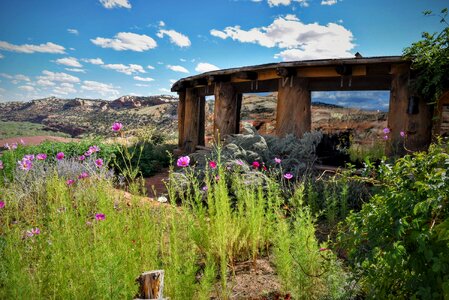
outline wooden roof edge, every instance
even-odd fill
[[[172,93],[178,91],[180,86],[187,82],[215,75],[231,75],[231,74],[243,71],[258,71],[266,69],[300,67],[309,67],[332,66],[344,64],[353,65],[371,64],[388,63],[410,63],[410,61],[401,56],[378,56],[376,57],[350,58],[327,59],[309,60],[274,63],[272,63],[232,68],[211,71],[187,77],[180,79],[173,84],[171,89]]]

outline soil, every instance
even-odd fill
[[[166,168],[160,171],[155,175],[151,177],[145,179],[145,183],[148,197],[156,198],[167,193],[167,188],[166,190],[165,182],[168,181],[169,175],[169,170],[170,169]]]
[[[16,143],[21,145],[22,141],[27,145],[36,145],[40,144],[45,141],[66,142],[78,141],[77,139],[73,139],[61,137],[49,136],[33,136],[29,137],[17,137],[4,139],[0,139],[0,147],[7,143],[11,145],[11,144]]]

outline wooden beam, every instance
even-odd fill
[[[229,75],[209,75],[208,78],[209,82],[213,83],[222,82],[229,82],[231,80],[231,76]]]
[[[279,67],[277,68],[276,69],[276,74],[280,77],[285,77],[296,76],[297,71],[296,70],[295,68]]]
[[[232,83],[232,84],[238,93],[253,93],[272,92],[277,91],[278,87],[278,80],[280,79],[275,79],[277,80],[251,81]]]
[[[182,147],[187,153],[192,153],[195,149],[199,142],[199,136],[200,114],[200,106],[201,98],[198,94],[198,90],[193,88],[189,88],[186,90],[185,105],[185,113],[184,130],[183,139],[184,139]]]
[[[391,84],[391,75],[387,75],[383,76],[352,76],[321,78],[309,78],[309,86],[310,90],[317,91],[339,91],[362,90],[390,90]]]
[[[258,78],[258,73],[253,71],[240,71],[242,72],[238,72],[233,75],[234,78],[245,80],[257,80]]]
[[[231,83],[217,83],[215,86],[215,95],[214,118],[214,132],[215,140],[218,141],[218,138],[223,139],[226,135],[233,134],[238,132],[238,128],[237,124],[239,123],[238,118],[239,118],[238,113],[239,96],[235,89]]]
[[[191,84],[192,87],[207,86],[208,84],[208,79],[203,77],[204,78],[199,78],[192,81]]]
[[[284,136],[287,134],[293,134],[300,138],[305,132],[309,132],[311,129],[311,93],[308,86],[308,80],[303,78],[293,77],[292,81],[288,80],[287,82],[280,78],[278,82],[279,83],[277,109],[276,116],[276,134],[279,136]]]
[[[185,141],[184,136],[184,132],[185,112],[185,100],[186,94],[185,90],[178,92],[179,99],[178,102],[178,148],[182,149]]]

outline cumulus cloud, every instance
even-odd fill
[[[80,82],[80,78],[61,72],[52,72],[47,70],[43,70],[45,71],[42,71],[43,76],[38,76],[39,81],[40,80],[44,80],[54,82],[76,83]]]
[[[66,49],[62,46],[49,42],[48,42],[44,44],[36,45],[30,44],[16,45],[9,43],[5,41],[0,41],[0,49],[2,50],[21,53],[25,53],[29,54],[37,52],[39,53],[43,53],[64,54]]]
[[[24,81],[29,82],[31,81],[29,77],[25,75],[21,74],[12,75],[4,73],[0,73],[0,76],[4,78],[9,79],[16,83],[20,81]]]
[[[321,5],[326,5],[330,6],[336,4],[337,4],[337,0],[322,0],[321,3]]]
[[[165,22],[164,21],[160,21],[159,24],[160,27],[164,27],[165,26]]]
[[[136,83],[135,86],[142,87],[148,87],[151,85],[147,84]]]
[[[117,8],[130,8],[132,7],[128,0],[100,0],[100,2],[104,7],[108,9]]]
[[[303,7],[308,7],[309,5],[308,0],[268,0],[268,3],[270,7],[282,5],[287,6],[291,4],[292,2],[296,2],[300,4]],[[256,0],[255,2],[257,2]]]
[[[149,77],[145,77],[136,76],[132,77],[135,79],[133,80],[148,82],[154,81],[154,79]]]
[[[174,30],[165,30],[161,29],[157,34],[158,38],[163,38],[165,34],[166,35],[170,37],[170,42],[180,47],[188,47],[192,44],[191,43],[190,39],[185,35],[178,32]]]
[[[65,68],[65,70],[73,72],[81,73],[85,73],[87,72],[83,69],[77,68]]]
[[[96,92],[102,95],[103,96],[115,97],[119,95],[119,91],[111,84],[108,84],[95,81],[83,81],[81,88],[83,90]]]
[[[84,62],[85,62],[96,65],[103,65],[104,63],[101,58],[96,58],[92,59],[80,59]]]
[[[53,91],[55,94],[62,95],[67,95],[71,93],[76,93],[77,91],[74,87],[74,85],[70,83],[63,83],[53,89]]]
[[[219,70],[220,68],[212,64],[208,63],[200,62],[202,63],[198,63],[195,69],[196,72],[202,73],[212,71]]]
[[[39,79],[36,83],[37,85],[45,87],[53,86],[57,85],[55,83],[47,79]]]
[[[66,58],[61,58],[56,60],[55,62],[58,64],[64,65],[66,66],[78,68],[83,66],[78,62],[78,61],[76,58],[72,57],[64,57]]]
[[[34,90],[36,89],[32,86],[28,85],[23,85],[25,86],[19,86],[18,88],[25,91],[30,92],[36,91]]]
[[[185,68],[181,66],[177,65],[167,65],[167,68],[173,71],[178,72],[185,73],[189,73],[189,71]]]
[[[101,65],[102,68],[107,69],[114,70],[118,72],[123,73],[127,75],[131,75],[135,73],[146,73],[144,69],[141,65],[133,64],[126,65],[122,64],[104,64],[106,65]]]
[[[306,24],[302,22],[294,15],[285,15],[287,16],[277,18],[269,25],[265,27],[258,27],[247,30],[241,29],[241,26],[227,27],[222,31],[214,29],[210,31],[211,35],[224,39],[229,38],[244,43],[253,43],[270,48],[276,47],[284,50],[277,54],[274,58],[280,58],[285,61],[294,60],[322,58],[353,57],[349,51],[354,48],[353,37],[352,32],[341,25],[334,23],[329,23],[326,25],[321,25],[317,23],[312,23]]]
[[[152,70],[156,68],[155,67],[150,65],[148,65],[147,68]]]
[[[156,41],[150,37],[146,35],[142,35],[128,32],[118,32],[114,38],[106,38],[98,37],[94,39],[90,39],[92,43],[103,48],[111,48],[117,51],[122,51],[127,50],[139,52],[146,51],[155,48],[157,45]]]
[[[79,31],[76,29],[69,29],[71,28],[67,29],[68,32],[75,35],[79,35]]]

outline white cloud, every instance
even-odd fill
[[[164,21],[160,21],[159,24],[160,27],[164,27],[165,26],[165,22]]]
[[[187,60],[188,59],[180,58],[181,63],[182,62],[186,62]]]
[[[76,93],[77,91],[74,87],[74,85],[70,83],[63,83],[53,89],[53,91],[55,94],[62,95],[67,95],[71,93]]]
[[[130,8],[132,7],[128,0],[100,0],[100,2],[105,8],[110,9],[117,7],[118,8],[124,7],[125,8]]]
[[[60,73],[48,71],[49,70],[45,70],[41,73],[45,76],[38,76],[39,81],[40,80],[45,80],[55,82],[78,83],[81,80],[77,77],[61,72]]]
[[[133,80],[148,82],[154,81],[154,79],[149,77],[145,77],[136,76],[132,77],[135,79]]]
[[[75,35],[79,35],[79,31],[76,29],[69,29],[71,28],[67,29],[68,32]]]
[[[78,68],[83,66],[80,64],[76,58],[72,57],[64,57],[66,58],[61,58],[56,60],[55,62],[58,64],[59,64],[71,67],[75,67]]]
[[[169,89],[165,88],[160,88],[159,91],[165,93],[171,93],[171,91]]]
[[[189,38],[185,35],[175,31],[176,30],[165,30],[161,29],[157,34],[158,38],[163,38],[165,34],[166,35],[169,36],[170,40],[171,43],[175,44],[180,47],[187,47],[191,46],[191,42]]]
[[[0,52],[0,59],[4,58],[4,54],[3,56]]]
[[[195,69],[196,72],[202,73],[212,71],[219,70],[220,68],[212,64],[208,63],[198,63]]]
[[[185,68],[181,66],[177,65],[167,65],[167,68],[173,71],[178,72],[185,73],[189,73],[189,71]]]
[[[152,70],[156,68],[155,67],[150,65],[148,65],[147,68]]]
[[[91,64],[98,65],[103,65],[104,63],[101,58],[95,58],[93,59],[80,59],[84,62],[87,62]]]
[[[36,82],[37,84],[37,85],[46,87],[50,86],[54,86],[57,85],[53,82],[49,80],[45,79],[40,79]]]
[[[65,70],[73,72],[81,73],[85,73],[87,72],[83,69],[75,68],[65,68]]]
[[[1,73],[0,74],[1,77],[15,81],[15,83],[18,83],[20,81],[24,81],[29,82],[31,81],[29,77],[22,74],[10,75],[11,74]]]
[[[277,47],[284,50],[274,56],[277,58],[281,58],[285,61],[294,60],[325,58],[350,57],[354,56],[349,51],[355,47],[352,32],[341,25],[334,23],[329,23],[325,25],[314,23],[307,24],[303,23],[294,15],[289,15],[276,18],[273,23],[265,27],[253,28],[248,30],[244,30],[239,26],[227,27],[222,31],[213,29],[210,33],[214,36],[224,39],[228,38],[245,43],[255,43],[265,47]]]
[[[330,6],[336,4],[337,4],[337,0],[322,0],[321,3],[321,5],[326,5]]]
[[[268,0],[268,3],[270,7],[282,5],[287,6],[291,4],[293,2],[297,2],[303,7],[308,7],[309,5],[308,0]]]
[[[115,97],[119,95],[119,92],[112,84],[108,84],[95,81],[83,81],[81,88],[83,90],[91,91],[96,92],[102,95],[102,96],[106,96]]]
[[[127,32],[118,32],[113,39],[107,38],[98,37],[94,39],[90,39],[92,43],[103,48],[111,48],[117,51],[129,50],[134,51],[140,52],[152,49],[156,47],[157,45],[156,41],[150,37],[146,35],[141,35],[133,33]]]
[[[135,73],[146,73],[144,69],[141,65],[133,64],[126,65],[122,64],[106,64],[101,66],[102,68],[107,69],[114,70],[118,72],[123,73],[127,75],[131,75]]]
[[[3,41],[0,41],[0,49],[3,50],[14,52],[31,54],[36,52],[41,53],[49,53],[64,54],[66,49],[62,46],[50,42],[44,43],[46,44],[34,45],[30,44],[16,45]]]
[[[135,86],[142,87],[148,87],[151,85],[147,84],[136,83]]]
[[[33,86],[26,85],[18,87],[20,89],[28,92],[32,92],[36,90],[35,89]]]

